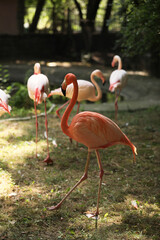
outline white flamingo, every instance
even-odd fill
[[[37,104],[41,104],[43,100],[44,101],[45,107],[45,123],[47,139],[47,150],[48,154],[46,159],[44,159],[44,162],[48,164],[52,164],[53,162],[50,157],[49,151],[48,134],[48,128],[47,117],[46,102],[47,96],[49,92],[49,81],[46,75],[45,75],[41,73],[40,64],[38,63],[37,62],[34,66],[34,73],[28,80],[27,85],[29,97],[34,101],[35,112],[36,118],[36,158],[37,156],[37,149],[38,131],[38,126],[37,111],[37,107],[36,109]]]
[[[77,80],[78,84],[78,94],[77,103],[78,101],[77,113],[79,112],[80,102],[84,100],[86,100],[94,102],[100,100],[102,96],[102,92],[99,86],[95,80],[95,76],[101,79],[103,84],[105,83],[105,78],[103,74],[100,70],[97,69],[92,72],[90,76],[91,82],[84,80]],[[66,92],[66,97],[70,99],[72,98],[74,88],[72,83],[67,87]],[[52,91],[51,92],[48,96],[49,97],[53,95],[59,95],[63,96],[61,89],[62,88],[59,88]],[[62,108],[68,104],[70,100],[69,100],[59,108],[56,112],[59,117],[60,119],[61,117],[59,113],[59,112]],[[97,94],[96,96],[96,91],[97,89]],[[96,90],[95,89],[96,87]]]
[[[0,89],[0,116],[1,116],[6,112],[8,112],[10,115],[11,108],[8,104],[8,100],[10,97],[10,95],[5,93],[4,91]]]
[[[117,121],[118,104],[118,98],[119,96],[121,91],[127,83],[128,78],[127,73],[126,71],[122,69],[122,61],[120,57],[121,56],[115,55],[113,58],[112,62],[111,64],[113,68],[118,61],[118,69],[112,72],[110,76],[109,82],[110,84],[109,91],[114,92],[115,92],[115,118]]]

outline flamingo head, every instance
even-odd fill
[[[0,107],[3,108],[4,111],[9,113],[10,114],[11,107],[6,104],[5,102],[0,99]]]
[[[41,73],[40,64],[39,63],[35,63],[34,68],[34,74],[36,74],[36,75]]]
[[[36,104],[41,103],[41,92],[38,87],[37,89],[36,87],[35,94],[35,102],[38,103]]]
[[[77,81],[77,79],[75,75],[71,73],[68,73],[65,77],[63,83],[62,81],[61,90],[64,96],[66,95],[66,90],[67,86],[71,84],[72,83]]]

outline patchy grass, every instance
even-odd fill
[[[59,210],[49,212],[46,208],[59,202],[66,193],[80,178],[83,174],[87,155],[87,148],[79,143],[78,148],[75,142],[70,144],[68,137],[63,134],[60,127],[60,122],[55,113],[51,113],[48,120],[49,126],[50,148],[52,158],[54,162],[53,166],[45,166],[43,160],[46,156],[46,140],[44,137],[45,126],[43,117],[39,118],[39,138],[38,147],[39,159],[35,159],[35,120],[14,122],[9,121],[1,122],[0,127],[0,201],[0,239],[16,240],[65,239],[90,239],[101,240],[105,239],[132,240],[136,239],[147,240],[158,240],[160,237],[160,201],[159,182],[160,178],[159,169],[159,150],[160,128],[159,124],[160,114],[160,107],[150,109],[132,112],[119,112],[118,115],[119,120],[118,124],[135,145],[138,151],[137,164],[133,164],[133,155],[131,149],[126,146],[120,145],[114,146],[100,151],[103,167],[105,171],[103,179],[102,189],[100,203],[100,216],[98,222],[98,229],[95,229],[95,220],[86,217],[85,212],[89,210],[95,210],[96,204],[99,178],[98,167],[96,157],[94,152],[92,153],[88,179],[77,188],[66,201]],[[114,112],[103,112],[103,114],[114,119]],[[54,139],[58,145],[51,143]],[[133,202],[137,204],[137,209],[134,207]]]

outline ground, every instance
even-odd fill
[[[45,122],[43,116],[39,118],[39,134],[38,149],[39,157],[35,159],[35,118],[25,120],[7,119],[8,115],[4,116],[5,120],[0,121],[0,205],[0,240],[40,240],[76,239],[93,240],[138,240],[159,240],[160,234],[160,199],[159,188],[160,184],[159,147],[160,132],[159,123],[160,116],[159,95],[160,80],[152,77],[143,72],[129,72],[129,79],[128,84],[122,93],[123,97],[119,102],[118,125],[134,144],[137,148],[136,164],[133,164],[133,155],[131,150],[128,146],[118,145],[100,151],[104,172],[100,204],[100,215],[98,221],[98,228],[95,230],[95,220],[85,216],[88,210],[94,211],[96,207],[97,191],[99,179],[98,167],[94,151],[91,156],[88,179],[71,194],[58,211],[48,211],[48,207],[57,204],[62,198],[80,178],[83,174],[87,155],[87,148],[79,143],[78,147],[75,142],[71,143],[61,130],[60,121],[55,112],[56,106],[48,116],[50,152],[53,162],[53,166],[46,166],[42,161],[46,156]],[[98,65],[90,65],[63,63],[50,63],[49,66],[43,65],[43,70],[50,80],[51,86],[59,86],[67,72],[72,72],[81,78],[89,79],[90,72],[95,68],[100,68],[108,79],[111,69]],[[81,111],[86,109],[99,112],[114,120],[114,96],[109,96],[109,102],[91,103],[81,103]],[[28,65],[22,64],[8,66],[13,80],[24,79],[25,71],[33,67],[33,62]],[[108,83],[103,89],[103,93],[108,90]],[[76,108],[71,117],[75,114]]]

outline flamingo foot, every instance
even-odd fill
[[[44,162],[48,165],[53,165],[53,161],[50,157],[49,155],[42,161]]]
[[[57,204],[56,206],[53,206],[46,208],[51,211],[52,210],[56,210],[60,208],[61,206],[61,204]]]
[[[99,213],[95,212],[88,211],[86,212],[85,213],[88,218],[98,219]]]
[[[92,212],[88,211],[86,212],[85,213],[88,218],[96,219],[95,220],[95,228],[97,229],[98,224],[98,220],[99,212],[95,211],[97,212]]]

